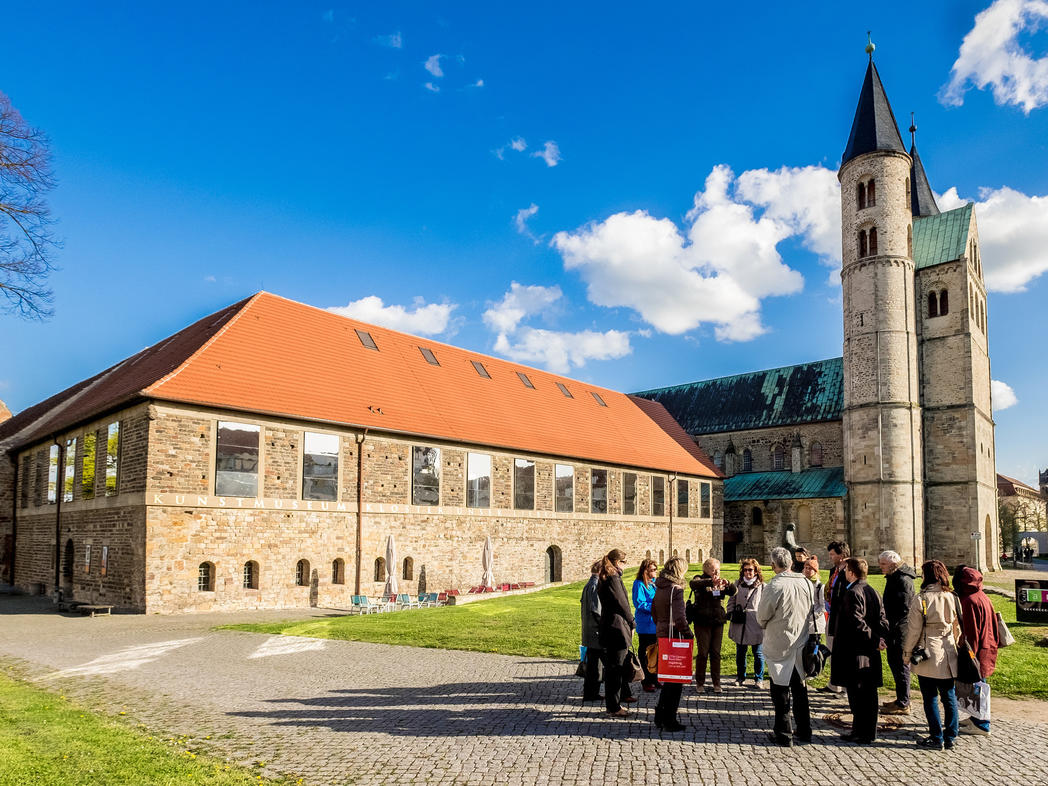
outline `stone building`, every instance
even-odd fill
[[[1016,545],[1031,545],[1035,543],[1043,544],[1048,536],[1048,502],[1042,492],[1014,478],[998,474],[997,482],[1002,532],[1010,535],[1010,542],[1003,543],[1003,549],[1008,553],[1012,553]],[[1035,553],[1043,553],[1043,548],[1035,547]]]
[[[782,541],[786,524],[796,523],[802,542],[822,550],[831,534],[849,540],[854,553],[872,558],[889,547],[915,565],[927,557],[993,569],[1000,566],[985,289],[974,205],[940,212],[913,139],[907,152],[871,54],[870,59],[840,168],[842,223],[843,358],[638,393],[662,404],[725,470],[725,552],[749,553]],[[749,473],[792,473],[793,479],[735,479]],[[714,397],[724,404],[713,416]]]
[[[479,585],[484,539],[494,541],[496,583],[547,582],[587,577],[591,562],[614,546],[624,549],[633,563],[650,554],[661,561],[674,552],[695,562],[710,554],[722,516],[722,475],[659,404],[508,362],[356,321],[260,292],[209,317],[0,424],[0,531],[12,546],[5,554],[4,574],[17,587],[154,613],[315,605],[348,607],[354,594],[378,595],[393,571],[403,592],[434,591]],[[397,564],[384,564],[389,536],[396,544]]]

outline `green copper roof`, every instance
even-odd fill
[[[843,406],[843,358],[839,358],[650,390],[633,395],[660,402],[689,434],[696,435],[840,419]]]
[[[724,480],[724,502],[730,502],[781,499],[840,498],[845,496],[847,490],[844,482],[843,467],[823,468],[811,469],[798,473],[783,471],[747,473],[738,474]]]
[[[951,261],[965,255],[969,232],[973,203],[947,212],[920,218],[915,217],[913,223],[913,258],[917,270]]]

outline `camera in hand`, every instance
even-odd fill
[[[911,653],[910,662],[912,665],[916,665],[924,661],[929,659],[930,656],[926,648],[922,647],[916,649]]]

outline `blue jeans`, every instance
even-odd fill
[[[765,663],[761,644],[748,647],[752,650],[754,659],[754,673],[756,681],[762,681],[764,677]],[[737,679],[742,680],[746,678],[747,653],[747,645],[738,644],[736,648]]]
[[[954,739],[958,734],[958,710],[953,678],[940,679],[918,676],[918,681],[929,726],[929,733],[932,738],[940,741]],[[940,717],[938,702],[940,698],[945,709],[945,728]]]

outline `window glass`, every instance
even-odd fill
[[[532,460],[517,458],[514,462],[514,509],[534,509],[535,464]]]
[[[665,479],[660,476],[652,476],[651,481],[651,488],[652,508],[651,512],[653,516],[665,516]]]
[[[607,470],[597,469],[591,470],[591,512],[596,513],[607,513],[607,496],[608,474]]]
[[[782,445],[778,444],[774,446],[772,460],[774,470],[783,470],[785,467],[785,452]]]
[[[821,467],[823,464],[823,448],[820,442],[815,441],[810,444],[810,465],[813,467]]]
[[[467,507],[476,508],[486,508],[490,506],[491,456],[486,454],[468,453],[467,458]]]
[[[470,361],[478,374],[482,377],[490,379],[490,375],[485,366],[481,362],[477,361]]]
[[[627,472],[623,474],[623,515],[636,515],[636,485],[637,477],[636,473]]]
[[[120,435],[120,422],[110,423],[107,429],[107,444],[105,469],[106,473],[105,482],[105,496],[112,496],[118,494],[118,466]]]
[[[49,505],[57,502],[57,489],[59,466],[59,454],[60,450],[58,445],[51,445],[49,449],[48,460],[47,501]]]
[[[681,518],[686,518],[689,514],[688,510],[689,504],[689,482],[684,479],[678,479],[676,484],[677,486],[677,516]]]
[[[751,472],[753,469],[752,454],[749,448],[745,448],[743,455],[743,472]]]
[[[700,482],[700,517],[707,518],[711,516],[711,483]]]
[[[524,373],[518,371],[517,374],[520,379],[525,386],[529,388],[534,389],[535,387],[528,376]]]
[[[67,439],[64,466],[63,491],[63,502],[73,502],[74,492],[75,462],[76,458],[77,442],[76,438]]]
[[[427,362],[432,365],[436,366],[440,366],[440,364],[436,358],[434,354],[430,349],[423,347],[419,347],[421,353]]]
[[[573,398],[573,396],[567,387],[563,383],[557,382],[556,384],[564,396],[569,398]]]
[[[303,454],[303,484],[302,493],[303,499],[329,501],[335,501],[338,496],[338,467],[340,444],[340,439],[338,435],[305,432]]]
[[[204,592],[213,591],[213,577],[214,579],[213,567],[211,563],[205,562],[199,565],[198,572],[198,591]]]
[[[96,432],[89,432],[83,436],[83,450],[81,468],[81,498],[90,500],[94,497],[96,457]]]
[[[29,504],[30,480],[29,470],[30,468],[31,456],[27,455],[22,457],[22,467],[20,475],[21,484],[20,493],[20,508],[26,508]]]
[[[260,426],[220,421],[218,427],[215,492],[217,496],[250,497],[257,497]]]
[[[574,468],[569,465],[556,464],[555,469],[555,512],[573,512],[574,494]]]
[[[412,505],[440,505],[440,471],[441,451],[437,447],[412,446]]]
[[[258,566],[254,561],[250,561],[244,564],[243,575],[243,588],[250,589],[258,589]]]

